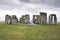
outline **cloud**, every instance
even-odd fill
[[[0,0],[1,5],[2,4],[6,3],[4,4],[11,3],[9,4],[13,3],[17,3],[16,4],[20,3],[19,0]]]
[[[31,17],[30,17],[32,21],[32,15],[35,15],[36,14],[36,15],[39,14],[39,12],[42,12],[43,11],[43,12],[46,12],[48,15],[53,13],[54,14],[60,15],[59,13],[60,13],[60,8],[59,7],[58,1],[56,0],[57,2],[54,1],[54,0],[0,0],[0,13],[1,15],[0,15],[1,20],[3,20],[6,14],[9,14],[9,15],[17,15],[18,18],[20,18],[21,17],[21,15],[30,14]],[[59,16],[57,16],[58,17],[58,22],[60,18]],[[58,6],[56,4],[58,4]],[[4,15],[2,16],[2,15]],[[2,13],[2,14],[1,14]],[[3,18],[3,19],[2,19]]]
[[[0,0],[0,4],[9,4],[14,5],[18,5],[22,2],[25,3],[23,2],[27,3],[30,3],[41,4],[53,6],[59,8],[60,8],[60,0]]]
[[[39,3],[40,4],[41,3],[47,5],[48,5],[56,7],[60,7],[60,0],[20,0],[20,1],[28,3]]]

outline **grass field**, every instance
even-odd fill
[[[9,25],[2,23],[0,23],[0,40],[60,40],[60,24],[56,25],[29,25],[31,26],[27,25]]]

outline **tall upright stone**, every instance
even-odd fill
[[[56,14],[50,14],[49,19],[49,24],[57,24],[57,19]]]
[[[5,23],[7,24],[11,24],[11,16],[10,15],[6,15],[5,18]]]
[[[39,24],[40,20],[40,15],[33,15],[33,23],[35,24]]]
[[[30,23],[30,18],[29,14],[26,14],[25,17],[25,23],[28,24]]]
[[[12,21],[11,19],[12,23],[13,24],[17,24],[18,22],[18,17],[17,19],[16,15],[12,15]]]
[[[43,12],[40,12],[40,24],[47,24],[47,13]]]

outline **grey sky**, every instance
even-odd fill
[[[30,15],[32,19],[32,15],[35,14],[39,14],[39,12],[44,11],[42,12],[47,12],[49,14],[47,15],[54,13],[52,14],[56,14],[58,18],[58,22],[60,19],[59,15],[60,17],[60,0],[0,0],[0,20],[4,20],[4,16],[7,14],[12,15],[17,15],[18,18],[20,18],[20,16],[26,14],[30,14]]]
[[[28,3],[40,3],[52,6],[56,7],[60,7],[60,0],[20,0],[20,1]]]

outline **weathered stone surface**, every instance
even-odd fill
[[[56,14],[50,14],[49,19],[49,24],[57,24],[57,19]]]
[[[47,13],[43,12],[40,12],[40,15],[33,15],[33,23],[36,24],[47,24]],[[18,19],[17,19],[16,15],[12,15],[12,18],[10,15],[6,15],[5,18],[5,23],[8,24],[17,24],[18,23]],[[26,24],[30,24],[30,18],[29,14],[25,14],[27,15],[22,15],[22,17],[20,19],[20,23]],[[49,24],[57,24],[57,19],[56,14],[50,14],[49,17]]]
[[[20,18],[20,22],[21,24],[23,19],[21,18]]]
[[[5,18],[5,23],[7,24],[11,24],[11,16],[10,15],[6,15]]]
[[[25,16],[23,14],[22,17],[20,19],[20,23],[25,23]]]
[[[30,18],[29,14],[26,14],[25,17],[25,22],[26,24],[30,23]]]
[[[40,24],[47,24],[47,13],[43,12],[40,12]]]
[[[40,15],[33,15],[33,23],[35,24],[39,24],[40,20]]]
[[[12,15],[12,20],[11,18],[12,24],[17,24],[18,22],[18,17],[17,19],[16,15]]]
[[[26,24],[30,23],[30,17],[27,13],[26,15],[24,15],[20,18],[20,22]]]

